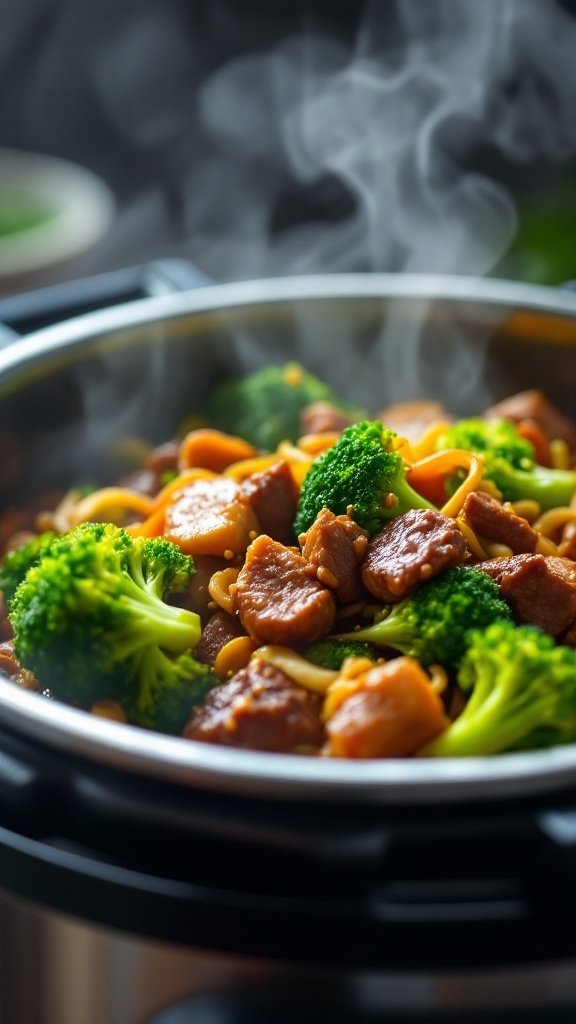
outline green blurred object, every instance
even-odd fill
[[[45,223],[55,216],[57,209],[53,203],[24,189],[20,190],[13,188],[0,190],[0,237],[14,234],[35,228]]]
[[[546,191],[535,193],[518,204],[518,229],[515,241],[494,272],[493,276],[510,278],[543,285],[557,285],[576,278],[576,177],[571,177],[547,186]]]

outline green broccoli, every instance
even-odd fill
[[[302,650],[302,656],[319,667],[331,670],[338,671],[347,657],[359,657],[368,658],[373,661],[377,661],[380,656],[370,644],[352,640],[344,640],[328,638],[310,644]]]
[[[131,724],[170,734],[180,734],[190,715],[192,707],[202,702],[206,693],[222,680],[216,677],[208,665],[198,662],[191,653],[185,652],[176,657],[170,657],[158,647],[152,653],[145,647],[138,668],[138,684],[134,692],[131,687],[128,696],[122,701]]]
[[[55,698],[86,708],[102,697],[118,700],[135,723],[163,729],[168,721],[171,731],[179,731],[194,700],[201,700],[211,679],[210,670],[196,662],[191,653],[200,636],[200,619],[194,612],[165,603],[169,595],[183,591],[195,572],[194,560],[165,538],[133,538],[123,529],[106,523],[87,523],[52,541],[38,562],[30,567],[11,600],[9,617],[14,631],[14,648],[17,659]]]
[[[243,437],[259,449],[273,452],[281,442],[287,440],[294,442],[301,436],[300,414],[304,407],[318,401],[327,402],[350,414],[351,418],[359,418],[364,414],[338,399],[327,385],[295,362],[280,366],[268,366],[240,379],[227,381],[217,387],[211,397],[205,410],[206,418],[210,425],[225,432]]]
[[[372,535],[390,519],[414,508],[432,508],[433,506],[413,489],[406,480],[406,468],[403,458],[394,448],[396,434],[378,421],[362,420],[345,429],[335,444],[315,461],[303,481],[295,522],[296,536],[307,532],[324,506],[336,515],[345,514],[351,507],[353,519]]]
[[[386,616],[367,627],[340,635],[340,639],[360,640],[382,647],[390,647],[416,659],[424,665],[439,664],[450,670],[457,667],[466,651],[469,631],[474,628],[482,628],[497,620],[511,620],[509,605],[500,597],[498,584],[489,576],[472,568],[463,567],[449,569],[423,584],[411,594],[393,606]]]
[[[437,449],[460,448],[482,454],[484,458],[484,476],[493,482],[501,493],[504,500],[513,501],[524,499],[532,499],[538,502],[543,510],[568,504],[576,489],[576,470],[563,470],[544,467],[535,462],[533,445],[521,436],[516,425],[510,420],[486,420],[479,418],[459,420],[450,426],[437,441]]]
[[[17,588],[27,574],[29,568],[38,563],[44,554],[57,536],[53,531],[47,531],[34,537],[24,544],[10,551],[6,554],[0,567],[0,588],[6,608],[9,608]]]
[[[458,674],[457,681],[462,690],[470,696],[464,710],[449,728],[420,752],[426,756],[445,757],[488,755],[515,750],[543,748],[576,741],[576,651],[568,647],[557,645],[549,635],[532,626],[516,626],[508,622],[497,622],[482,630],[472,632],[469,645]]]

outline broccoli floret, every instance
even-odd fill
[[[505,622],[497,622],[482,630],[472,632],[468,648],[457,677],[460,688],[470,696],[464,710],[448,729],[421,752],[427,756],[439,757],[489,755],[514,750],[543,748],[576,741],[576,650],[556,644],[550,636],[533,626],[518,626]]]
[[[206,693],[222,680],[217,678],[210,667],[197,661],[191,653],[184,653],[175,658],[169,656],[156,646],[153,650],[145,650],[138,671],[138,686],[135,692],[131,692],[125,703],[128,719],[132,724],[170,734],[180,734],[190,715],[192,707],[202,702]]]
[[[177,724],[174,707],[184,702],[189,710],[196,692],[200,701],[205,693],[207,669],[195,662],[192,652],[200,636],[200,619],[194,612],[165,603],[166,596],[183,590],[195,572],[193,559],[164,538],[132,538],[127,532],[111,524],[87,523],[54,540],[37,563],[29,568],[12,599],[9,616],[14,632],[14,649],[17,658],[55,698],[85,708],[101,698],[117,699],[137,723],[160,728],[167,718],[175,727],[186,722],[184,710]]]
[[[37,564],[57,536],[53,531],[47,531],[34,537],[23,545],[7,553],[0,567],[0,588],[6,608],[9,608],[17,588],[33,565]]]
[[[323,668],[336,671],[340,669],[345,659],[351,657],[360,658],[358,657],[368,658],[373,661],[377,661],[380,656],[370,644],[352,640],[341,640],[329,638],[307,645],[301,652],[304,658],[316,665]]]
[[[368,627],[341,635],[340,639],[353,639],[368,642],[380,647],[389,647],[415,658],[423,665],[439,664],[450,670],[457,667],[466,651],[469,631],[474,628],[482,628],[497,620],[511,620],[509,605],[500,597],[498,584],[484,573],[467,567],[449,569],[422,585],[411,594],[393,606],[387,615]]]
[[[535,462],[533,445],[521,436],[515,424],[508,420],[489,421],[478,418],[459,420],[447,429],[438,440],[437,449],[460,448],[482,454],[484,458],[484,476],[493,482],[501,493],[504,500],[513,501],[524,499],[534,499],[544,509],[568,504],[576,489],[576,470],[563,470],[544,467]]]
[[[215,389],[205,411],[208,422],[217,429],[243,437],[258,448],[265,451],[274,451],[281,442],[287,440],[295,442],[301,434],[300,413],[305,406],[318,401],[328,402],[349,413],[354,418],[360,418],[363,414],[360,410],[354,409],[335,396],[329,386],[307,371],[297,363],[292,362],[282,366],[269,366],[237,380],[226,381]]]
[[[344,514],[349,510],[357,523],[371,534],[379,529],[390,519],[414,508],[433,508],[431,504],[410,487],[406,479],[406,468],[403,458],[395,448],[397,435],[378,421],[362,420],[345,429],[335,444],[315,461],[303,481],[295,523],[296,536],[307,531],[322,508],[328,508],[336,515]]]

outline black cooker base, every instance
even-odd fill
[[[156,1015],[150,1020],[149,1024],[397,1024],[482,1024],[573,1024],[576,1020],[576,1009],[516,1012],[507,1010],[501,1014],[497,1011],[462,1013],[461,1009],[445,1013],[398,1013],[397,1008],[389,1015],[344,1012],[340,1014],[313,1007],[303,1008],[288,1007],[266,1001],[230,996],[226,997],[195,997],[186,999]]]

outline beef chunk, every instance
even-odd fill
[[[321,698],[297,685],[284,673],[276,667],[258,658],[253,658],[247,667],[239,671],[229,680],[209,692],[202,706],[196,708],[183,733],[184,737],[192,740],[263,751],[292,753],[301,751],[316,752],[322,744],[324,732],[320,719]]]
[[[482,492],[472,492],[467,497],[462,508],[462,515],[473,531],[487,540],[503,544],[510,548],[513,553],[530,553],[534,551],[538,540],[538,534],[530,525],[526,519],[517,515],[510,509],[506,508],[497,500]]]
[[[305,406],[300,414],[301,435],[332,432],[340,432],[353,423],[353,417],[341,409],[326,401],[318,401]]]
[[[195,650],[195,656],[198,661],[213,666],[220,651],[228,642],[244,634],[241,626],[237,619],[223,611],[218,611],[212,615],[202,630],[201,638]]]
[[[235,606],[244,627],[250,636],[260,644],[283,644],[291,646],[313,642],[330,631],[335,617],[335,602],[330,590],[317,579],[314,568],[294,548],[286,547],[262,534],[254,540],[247,551],[245,563],[239,574],[235,590]]]
[[[506,418],[518,423],[524,420],[530,420],[536,423],[544,433],[548,440],[564,439],[572,450],[576,450],[576,423],[557,409],[539,389],[530,389],[510,396],[489,408],[484,414],[486,418]]]
[[[506,558],[496,559],[478,563],[475,568],[486,573],[498,582],[502,597],[508,601],[517,622],[536,626],[558,639],[570,630],[576,620],[576,564],[570,560],[555,556],[545,556],[538,554],[519,554]]]
[[[318,578],[333,590],[339,604],[349,604],[367,597],[361,578],[361,562],[365,554],[368,542],[366,533],[347,515],[336,516],[329,509],[322,509],[311,527],[301,539],[303,556],[315,569]]]
[[[253,510],[259,523],[261,532],[284,544],[291,544],[294,540],[294,532],[293,528],[299,496],[299,492],[288,463],[283,459],[268,468],[252,475],[243,481],[242,490]]]
[[[378,417],[388,429],[393,430],[402,436],[414,441],[419,439],[429,427],[438,422],[450,422],[453,418],[441,404],[432,400],[414,400],[396,403],[384,408],[378,413]]]
[[[373,536],[369,543],[362,568],[363,583],[373,596],[387,602],[397,602],[404,598],[420,584],[448,568],[461,564],[464,559],[466,548],[464,537],[453,519],[433,510],[412,510],[394,519]]]

